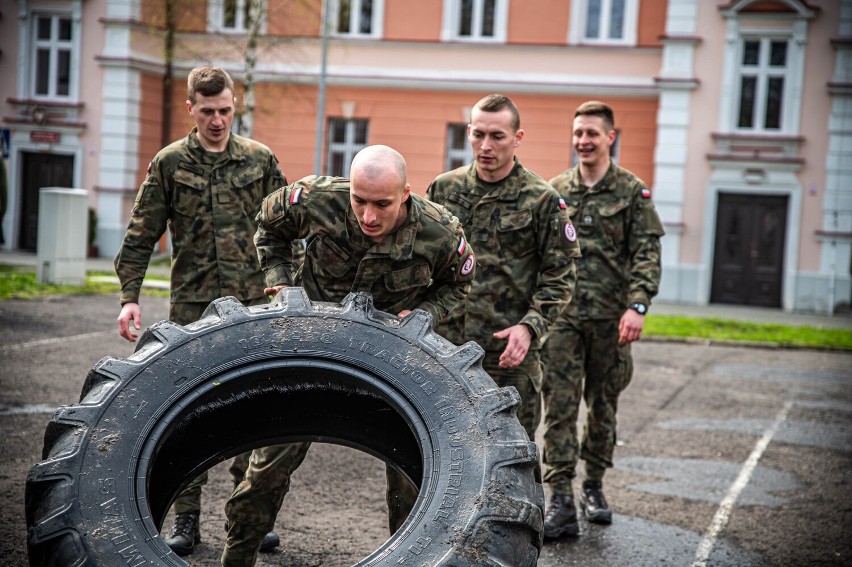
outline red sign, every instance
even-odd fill
[[[60,132],[50,131],[33,130],[30,134],[30,138],[31,142],[35,142],[52,143],[52,144],[59,143],[60,139]]]

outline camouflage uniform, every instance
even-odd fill
[[[580,257],[580,248],[567,211],[559,196],[547,182],[525,168],[516,160],[511,173],[499,183],[487,183],[478,178],[475,164],[444,173],[436,178],[427,190],[427,198],[443,205],[459,218],[469,239],[479,252],[477,277],[463,303],[436,330],[457,345],[472,340],[477,342],[487,351],[482,365],[500,386],[516,386],[523,400],[518,416],[532,440],[539,420],[539,392],[542,378],[539,362],[540,342],[557,315],[571,299],[575,278],[574,258]],[[530,349],[522,365],[515,368],[500,368],[498,362],[507,341],[493,337],[492,333],[519,324],[528,325],[532,335]]]
[[[409,196],[407,221],[381,243],[375,243],[362,232],[350,205],[349,179],[309,176],[265,198],[258,220],[259,227],[255,239],[261,264],[269,287],[281,284],[302,286],[311,300],[341,302],[352,291],[371,292],[376,308],[395,314],[406,309],[422,309],[430,313],[436,322],[444,318],[466,295],[475,270],[475,258],[458,220],[442,208],[414,194]],[[221,564],[228,567],[253,565],[264,535],[271,529],[289,486],[289,478],[302,461],[311,443],[295,443],[254,451],[245,479],[225,506],[230,528]],[[388,490],[389,522],[392,533],[404,521],[417,495],[395,470],[388,467]],[[303,267],[294,274],[289,242],[304,237],[307,242]]]
[[[120,303],[138,303],[140,289],[154,247],[168,226],[172,243],[170,319],[180,325],[198,320],[210,301],[223,296],[235,296],[247,305],[265,302],[264,283],[253,240],[256,228],[255,217],[265,196],[286,183],[275,156],[267,147],[255,141],[231,134],[226,151],[219,153],[207,152],[198,141],[194,127],[188,136],[160,150],[149,165],[146,177],[137,194],[126,234],[115,260],[115,269],[121,283]],[[201,486],[208,480],[206,471],[191,483],[175,502],[175,513],[182,513],[200,509]],[[235,458],[231,471],[236,483],[247,466],[247,456]]]
[[[545,430],[544,435],[545,482],[550,482],[556,492],[572,494],[571,484],[578,458],[577,419],[581,393],[589,410],[580,457],[585,460],[588,480],[602,480],[606,468],[611,467],[616,435],[616,414],[618,397],[631,380],[633,367],[630,344],[618,346],[619,320],[631,303],[638,302],[648,306],[652,297],[657,294],[661,272],[660,257],[660,238],[664,232],[647,186],[627,170],[612,163],[604,178],[591,189],[583,185],[578,166],[552,179],[551,183],[567,203],[569,212],[577,224],[584,256],[577,264],[577,285],[573,301],[560,315],[546,340],[543,355],[545,378],[543,389]]]

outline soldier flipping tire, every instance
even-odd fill
[[[310,302],[301,288],[286,288],[269,305],[247,308],[231,297],[213,301],[200,321],[182,327],[166,321],[155,324],[144,333],[134,354],[127,359],[103,358],[87,375],[80,403],[58,409],[46,430],[43,461],[32,467],[27,479],[25,505],[30,565],[187,565],[160,539],[160,530],[171,501],[196,474],[250,448],[293,441],[330,441],[364,450],[388,462],[420,487],[417,503],[401,529],[358,565],[479,566],[535,566],[541,546],[543,493],[538,476],[538,453],[514,414],[520,398],[514,388],[498,388],[480,365],[483,352],[474,342],[457,348],[431,330],[431,316],[419,310],[402,319],[374,310],[369,294],[351,294],[340,304]]]

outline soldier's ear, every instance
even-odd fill
[[[406,183],[403,191],[403,195],[402,202],[406,202],[409,199],[410,195],[411,188],[409,183]]]

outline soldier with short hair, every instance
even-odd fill
[[[475,274],[476,259],[458,220],[442,207],[411,193],[403,157],[394,149],[380,145],[363,148],[352,161],[350,178],[308,176],[267,196],[260,211],[255,241],[268,286],[266,292],[273,295],[286,286],[301,285],[312,301],[340,302],[352,291],[370,292],[377,309],[404,316],[416,307],[429,312],[435,324],[460,307]],[[251,567],[264,534],[271,530],[289,487],[291,474],[299,467],[311,443],[293,443],[254,450],[244,479],[225,506],[230,529],[222,558],[223,567]],[[405,521],[418,493],[403,475],[387,467],[387,494],[390,533],[394,533]],[[302,269],[295,273],[289,244],[298,238],[307,241]]]
[[[465,301],[435,330],[458,345],[470,340],[477,342],[486,350],[482,366],[500,386],[514,386],[522,397],[517,416],[532,440],[540,418],[539,392],[542,378],[539,356],[540,342],[557,315],[571,299],[575,278],[575,259],[581,255],[577,236],[564,204],[554,189],[544,180],[521,165],[514,155],[524,136],[517,108],[510,98],[494,93],[478,101],[472,110],[467,132],[476,158],[472,164],[439,175],[427,190],[427,198],[443,205],[459,218],[468,237],[479,252],[477,276]]]
[[[137,194],[126,233],[114,262],[121,285],[121,311],[117,321],[120,335],[132,343],[138,338],[131,328],[141,329],[140,289],[155,245],[168,227],[172,243],[170,320],[182,325],[198,320],[212,300],[225,296],[234,296],[247,305],[266,303],[265,287],[253,240],[256,228],[255,217],[264,197],[287,183],[279,168],[276,156],[264,144],[230,133],[235,107],[234,84],[227,72],[221,68],[205,66],[193,69],[189,74],[186,107],[196,124],[187,136],[160,150],[149,164],[146,176]],[[179,495],[174,504],[176,516],[174,527],[165,542],[179,555],[189,555],[200,538],[199,524],[201,489],[208,477],[205,471]],[[241,481],[247,462],[247,456],[234,458],[230,471],[235,483]],[[277,535],[269,534],[267,548],[277,545]]]
[[[661,273],[660,238],[664,231],[645,182],[611,161],[610,149],[615,140],[614,113],[607,104],[590,100],[576,108],[573,124],[573,147],[579,159],[579,164],[550,180],[566,202],[582,241],[583,257],[578,263],[574,300],[561,314],[546,340],[543,355],[545,377],[543,390],[544,408],[544,480],[553,489],[545,517],[544,536],[549,539],[578,535],[577,512],[573,497],[572,483],[578,458],[585,460],[586,478],[583,483],[580,503],[586,517],[591,522],[609,524],[613,516],[603,494],[602,481],[606,469],[611,467],[616,435],[616,414],[618,397],[631,381],[633,367],[630,344],[641,337],[645,313],[658,290]],[[581,394],[587,406],[587,418],[582,447],[577,442],[577,421]]]

